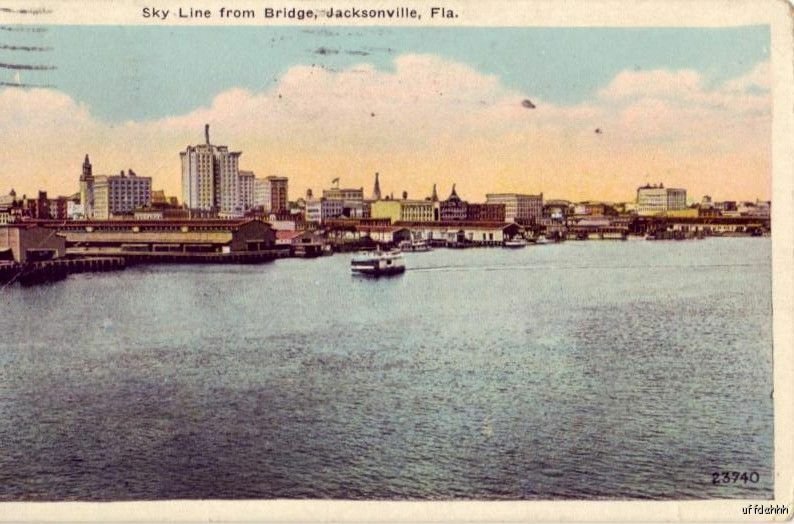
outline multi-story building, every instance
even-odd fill
[[[371,218],[389,218],[393,223],[399,221],[424,222],[435,221],[434,204],[431,200],[408,200],[407,198],[401,200],[389,199],[372,202],[370,212]]]
[[[439,219],[442,221],[459,221],[467,219],[467,202],[463,201],[457,194],[455,188],[455,184],[453,184],[451,193],[447,200],[441,201],[439,204]]]
[[[239,173],[239,203],[244,212],[254,207],[255,179],[254,173],[250,171],[241,171]]]
[[[323,223],[329,219],[339,217],[343,215],[344,205],[342,200],[322,198],[316,199],[306,199],[306,206],[305,210],[306,220],[310,222]]]
[[[74,220],[79,219],[84,219],[86,218],[84,209],[78,196],[78,199],[71,199],[67,201],[67,218]]]
[[[669,211],[682,210],[687,208],[687,198],[685,189],[677,188],[667,188],[667,210]]]
[[[23,211],[26,216],[36,219],[48,219],[52,218],[50,211],[50,200],[48,199],[46,191],[38,191],[38,198],[34,199],[23,198]]]
[[[770,217],[771,207],[771,202],[767,201],[756,200],[755,202],[744,201],[737,204],[737,211],[740,216],[748,216],[768,218]]]
[[[109,219],[115,216],[130,215],[138,208],[151,206],[151,177],[139,177],[130,169],[126,175],[123,171],[118,175],[104,175],[95,177],[93,187],[94,202],[93,219]]]
[[[647,184],[637,189],[637,211],[638,215],[649,216],[676,210],[681,210],[686,208],[686,189],[666,188],[661,183],[658,185],[653,185]]]
[[[506,222],[505,214],[506,215],[504,204],[472,203],[468,203],[466,209],[466,221]]]
[[[10,207],[16,204],[16,191],[12,188],[8,195],[0,195],[0,206],[5,206]]]
[[[254,192],[253,199],[253,208],[259,208],[264,210],[266,203],[267,187],[268,183],[266,179],[260,178],[255,178],[253,192]]]
[[[68,203],[71,197],[62,196],[57,197],[49,200],[49,213],[51,218],[54,219],[63,220],[68,218]]]
[[[263,179],[256,178],[254,181],[253,192],[253,207],[262,208],[266,214],[273,213],[277,213],[288,210],[288,178],[276,176],[269,176]]]
[[[14,222],[15,218],[11,210],[10,206],[4,204],[0,204],[0,225],[6,225]]]
[[[329,189],[324,189],[322,193],[322,198],[338,201],[342,202],[342,215],[348,217],[361,218],[364,214],[364,195],[363,188],[340,188],[336,187]]]
[[[363,188],[340,188],[336,188],[324,189],[322,193],[322,197],[325,198],[337,200],[346,200],[361,201],[364,199]]]
[[[151,203],[153,207],[176,208],[180,207],[176,196],[166,196],[165,191],[163,190],[152,190],[151,195]]]
[[[661,186],[647,184],[637,189],[637,209],[639,215],[653,215],[663,213],[667,210],[667,190]]]
[[[486,194],[486,203],[493,204],[504,204],[505,208],[505,220],[511,222],[521,221],[524,222],[535,222],[542,217],[543,205],[543,194],[535,195],[511,193]]]
[[[185,206],[192,210],[217,212],[220,217],[241,217],[244,211],[240,203],[240,189],[239,158],[243,152],[233,152],[226,146],[211,145],[209,137],[209,126],[205,125],[205,144],[187,147],[185,151],[180,152],[182,167],[182,199]]]
[[[570,201],[558,199],[553,199],[545,202],[543,208],[543,217],[558,222],[564,222],[567,217],[573,213],[574,206]]]
[[[599,216],[613,216],[618,214],[613,205],[602,202],[587,201],[574,204],[573,214],[576,215]]]
[[[739,216],[737,202],[735,201],[719,201],[714,203],[714,207],[721,215],[726,216]]]

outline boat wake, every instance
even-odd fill
[[[407,268],[407,271],[416,272],[439,272],[502,271],[529,270],[613,270],[640,269],[684,269],[717,268],[757,267],[765,265],[761,263],[748,263],[744,264],[693,264],[683,265],[671,264],[649,265],[564,265],[523,265],[467,266],[432,266]]]

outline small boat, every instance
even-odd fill
[[[405,267],[402,253],[398,250],[384,251],[376,250],[378,251],[362,252],[355,255],[351,261],[351,270],[353,274],[371,276],[385,276],[399,274],[405,272]]]
[[[540,235],[535,239],[535,243],[539,245],[544,244],[548,244],[549,242],[545,235]]]
[[[505,248],[521,248],[526,247],[528,243],[524,238],[520,237],[514,237],[511,239],[505,240],[503,244]]]
[[[400,250],[404,252],[421,252],[430,251],[431,248],[428,242],[424,240],[417,240],[409,241],[407,240],[400,243],[399,246]]]

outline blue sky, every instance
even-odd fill
[[[627,29],[591,28],[506,28],[242,27],[53,26],[45,33],[3,32],[1,44],[48,46],[53,50],[39,53],[23,53],[0,49],[0,62],[9,63],[23,61],[55,64],[58,68],[52,71],[21,72],[22,82],[53,85],[90,109],[94,116],[109,123],[131,120],[148,120],[186,112],[209,104],[215,95],[234,86],[259,91],[272,87],[289,67],[300,64],[339,69],[366,62],[385,72],[394,67],[394,58],[406,53],[429,53],[471,66],[482,73],[496,75],[506,87],[559,104],[574,104],[586,100],[623,70],[690,69],[701,73],[706,83],[718,83],[745,73],[769,57],[769,28],[765,26],[726,28]],[[12,81],[14,72],[0,69],[1,81]]]
[[[549,198],[628,200],[639,186],[650,181],[687,189],[694,200],[707,193],[717,199],[769,198],[771,187],[771,95],[770,31],[768,26],[713,28],[448,28],[289,26],[50,26],[46,32],[0,30],[0,63],[55,64],[55,70],[29,71],[0,68],[0,81],[50,85],[54,90],[0,86],[0,186],[30,193],[45,187],[55,194],[71,194],[85,154],[89,152],[99,174],[131,167],[174,196],[181,193],[179,150],[203,139],[203,124],[210,123],[213,141],[244,152],[240,166],[261,176],[275,174],[289,177],[292,197],[325,187],[336,177],[351,187],[371,187],[374,172],[380,172],[384,190],[426,197],[434,182],[443,193],[454,183],[465,199],[482,199],[487,192],[542,192]],[[13,50],[8,46],[52,48],[41,52]],[[523,102],[527,97],[537,103],[531,111]]]

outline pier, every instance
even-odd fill
[[[6,285],[18,282],[23,285],[30,285],[55,281],[64,279],[70,274],[89,272],[98,272],[122,270],[126,267],[126,260],[121,257],[88,257],[86,258],[66,258],[42,261],[36,261],[21,263],[8,263],[0,265],[0,284]]]
[[[119,251],[114,257],[124,259],[126,265],[149,264],[255,264],[268,262],[287,255],[290,251],[274,249],[273,250],[253,251],[223,253],[179,252],[127,252]],[[84,250],[83,256],[90,258],[103,258],[102,254]]]

